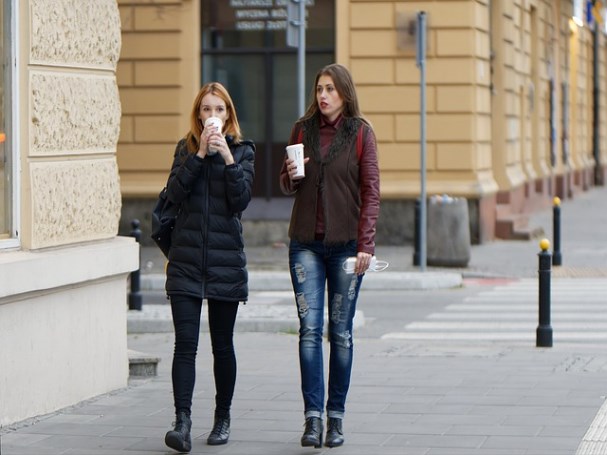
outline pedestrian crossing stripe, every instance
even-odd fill
[[[448,305],[441,311],[429,314],[424,320],[411,322],[403,327],[403,331],[384,334],[382,339],[473,341],[516,341],[535,342],[538,323],[538,279],[523,279],[505,284],[501,283],[494,287],[465,298],[462,302]],[[555,280],[551,283],[551,322],[554,340],[585,342],[607,340],[607,278],[574,279],[566,278]]]
[[[420,341],[425,340],[468,341],[531,341],[535,342],[536,338],[535,330],[527,332],[468,332],[458,333],[454,332],[446,333],[397,332],[383,335],[381,339],[395,339]],[[585,332],[568,333],[566,332],[555,332],[553,335],[554,340],[579,341],[592,341],[607,340],[607,333],[603,332]]]
[[[584,312],[577,311],[565,312],[559,312],[557,314],[553,314],[551,318],[553,322],[563,320],[563,321],[584,320],[588,320],[588,315]],[[495,312],[478,312],[474,313],[470,312],[466,317],[467,320],[495,320],[496,315]],[[527,320],[531,317],[537,314],[537,309],[520,311],[508,315],[508,319],[513,320]],[[457,320],[461,319],[461,314],[457,313],[435,313],[429,315],[426,319],[453,320]],[[592,318],[594,321],[601,320],[607,321],[607,314],[595,314]]]
[[[532,328],[534,330],[537,326],[537,322],[533,321],[524,321],[522,322],[514,321],[479,321],[475,322],[461,321],[456,322],[448,321],[444,322],[440,321],[426,322],[427,321],[415,322],[407,325],[407,329],[412,330],[418,329],[427,330],[441,329],[442,330],[446,329],[459,331],[472,329],[485,330],[489,329],[494,330],[515,330]],[[552,321],[552,326],[556,329],[567,329],[580,330],[584,329],[607,330],[607,322],[586,321],[580,322],[558,322]]]
[[[520,303],[490,303],[484,304],[481,300],[477,303],[471,304],[467,303],[450,305],[447,309],[452,310],[465,312],[483,310],[499,312],[507,312],[524,311],[537,310],[538,306],[537,298],[536,301],[522,304]],[[552,302],[551,308],[560,311],[581,311],[601,309],[605,304],[605,300],[597,300],[593,303],[566,303]]]

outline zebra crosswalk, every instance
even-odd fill
[[[538,320],[538,279],[520,279],[495,286],[466,298],[461,302],[450,304],[441,311],[429,314],[424,320],[416,321],[406,324],[402,331],[383,334],[383,339],[466,341],[518,341],[535,343]],[[551,284],[551,323],[554,343],[561,341],[572,342],[599,342],[607,340],[607,278],[553,278]]]

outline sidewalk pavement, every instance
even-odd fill
[[[320,454],[369,455],[584,455],[605,454],[604,401],[607,358],[604,346],[557,345],[550,349],[510,343],[486,343],[437,341],[431,343],[363,338],[356,339],[354,368],[344,424],[346,444],[340,449],[304,449],[298,444],[304,427],[297,360],[297,338],[295,334],[239,333],[235,337],[239,371],[232,411],[232,433],[227,446],[212,447],[205,444],[212,421],[214,390],[208,337],[202,337],[197,364],[197,381],[193,403],[193,454],[258,455],[305,455]],[[92,399],[61,411],[2,429],[0,433],[1,454],[6,455],[146,455],[175,453],[164,446],[164,435],[173,420],[170,367],[173,336],[166,334],[144,334],[129,337],[129,346],[162,356],[158,376],[152,379],[132,380],[128,388]]]
[[[249,332],[235,334],[239,372],[232,414],[232,435],[227,446],[211,447],[204,443],[212,422],[214,388],[208,337],[202,337],[197,363],[197,382],[193,406],[193,454],[268,455],[348,454],[411,455],[567,455],[607,454],[607,409],[603,402],[606,393],[607,351],[604,340],[586,344],[560,343],[551,348],[537,348],[524,343],[440,340],[419,342],[395,339],[357,338],[353,373],[345,424],[346,445],[337,449],[303,449],[299,444],[303,421],[297,360],[297,336],[290,332]],[[129,334],[129,348],[160,356],[157,378],[132,379],[128,387],[57,412],[0,429],[0,454],[5,455],[131,455],[170,454],[162,441],[173,417],[170,373],[173,337],[171,333]],[[553,276],[607,278],[606,188],[597,188],[563,203],[562,266],[553,270]],[[538,239],[520,242],[497,242],[473,247],[469,268],[461,270],[430,269],[464,277],[537,277]],[[248,249],[251,272],[285,271],[286,248]],[[423,274],[410,266],[412,250],[406,247],[379,247],[377,257],[390,262],[390,271]],[[142,252],[143,274],[150,276],[162,270],[151,250]],[[534,215],[531,223],[543,227],[549,239],[551,235],[551,212]],[[287,290],[265,293],[254,289],[251,294],[265,298],[278,294],[282,305],[293,305]],[[387,277],[389,272],[380,272],[375,278]],[[370,273],[363,286],[373,282]]]

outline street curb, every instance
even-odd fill
[[[239,310],[235,327],[235,332],[262,332],[275,333],[279,332],[290,333],[299,333],[299,323],[294,305],[287,305],[283,304],[273,305],[256,304],[252,302],[242,306]],[[127,316],[127,334],[155,333],[173,333],[173,325],[169,303],[161,305],[144,305],[141,311],[137,310],[129,310]],[[365,317],[363,311],[356,309],[353,325],[355,329],[365,326]],[[201,315],[200,333],[205,333],[209,331],[207,313],[203,311]],[[325,329],[329,326],[325,314]]]
[[[277,332],[298,333],[299,323],[293,304],[284,304],[284,298],[279,298],[268,304],[261,292],[293,292],[289,271],[249,271],[249,302],[239,310],[235,332]],[[462,286],[463,280],[461,273],[434,272],[368,272],[363,282],[363,290],[424,290],[453,288]],[[141,311],[129,310],[127,320],[127,330],[128,334],[143,333],[169,333],[173,331],[170,305],[166,304],[144,305]],[[165,274],[145,274],[141,276],[140,284],[142,291],[163,291],[165,284]],[[364,313],[357,309],[354,321],[354,327],[361,327],[365,325]],[[201,332],[209,331],[204,310],[202,314]]]
[[[426,271],[427,272],[370,272],[365,275],[362,287],[366,290],[422,290],[455,288],[463,285],[462,273]],[[253,292],[270,291],[288,291],[292,290],[289,271],[249,271],[249,291]],[[141,289],[145,291],[157,291],[164,290],[165,280],[165,274],[143,274],[140,281]]]

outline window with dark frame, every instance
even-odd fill
[[[217,80],[226,86],[235,104],[239,122],[245,138],[254,140],[256,147],[256,175],[253,191],[254,197],[268,199],[283,196],[278,186],[278,175],[292,125],[297,119],[297,48],[287,47],[286,38],[288,0],[201,0],[201,84]],[[335,60],[335,0],[306,0],[306,103],[316,71]]]

